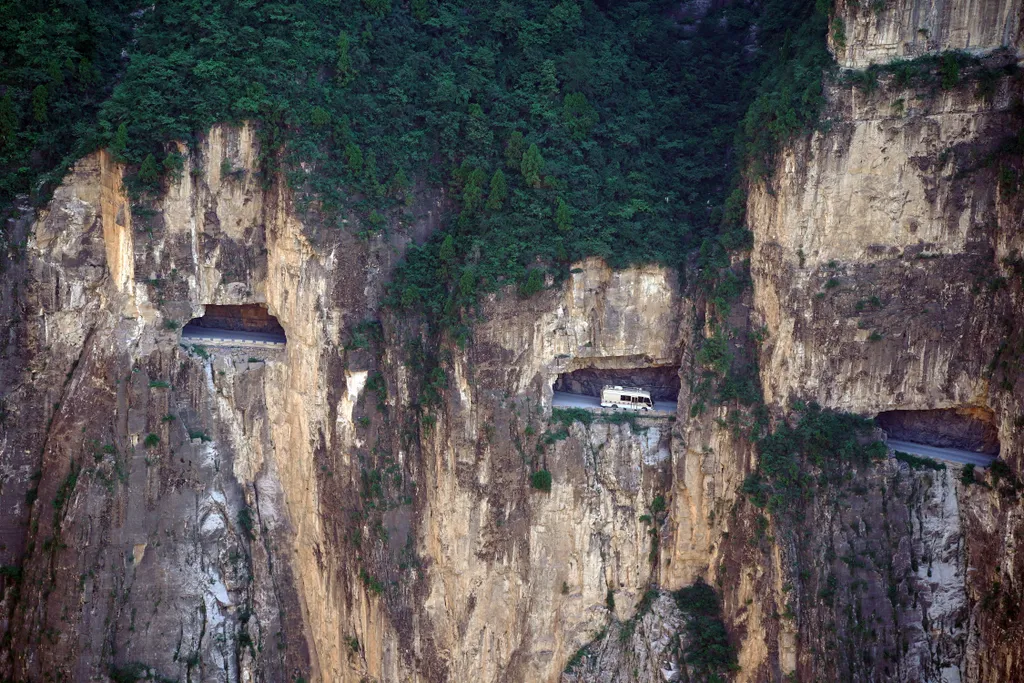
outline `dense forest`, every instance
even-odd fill
[[[124,0],[55,2],[44,0],[1,0],[0,5],[0,123],[0,217],[6,216],[16,195],[30,195],[37,204],[44,203],[71,161],[106,144],[98,124],[99,111],[124,71],[123,49],[129,44],[137,15],[131,14],[139,2]]]
[[[815,121],[821,100],[821,75],[830,62],[824,43],[828,2],[773,0],[723,3],[706,16],[686,2],[561,0],[479,3],[466,0],[258,1],[163,0],[149,6],[125,1],[64,0],[58,3],[1,3],[0,15],[6,28],[0,40],[0,205],[24,192],[42,202],[72,160],[101,146],[129,164],[131,187],[137,202],[153,196],[183,167],[174,140],[191,145],[215,122],[256,121],[264,144],[263,177],[285,173],[303,209],[314,207],[330,226],[358,225],[362,234],[388,229],[408,214],[415,194],[446,189],[457,201],[447,226],[426,245],[412,250],[393,287],[393,306],[427,311],[432,319],[454,328],[479,293],[516,281],[525,296],[543,287],[545,270],[561,275],[580,256],[600,255],[616,266],[653,261],[679,265],[696,252],[708,264],[744,241],[742,171],[762,173],[777,142]]]

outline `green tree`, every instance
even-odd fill
[[[310,121],[313,125],[318,127],[328,125],[331,121],[331,115],[327,110],[319,106],[314,106],[310,112]]]
[[[404,198],[411,186],[411,183],[404,169],[399,169],[391,181],[390,191],[393,196],[400,198]]]
[[[727,228],[741,228],[744,224],[746,208],[747,194],[742,188],[736,187],[727,197],[723,209],[723,226]]]
[[[347,33],[343,31],[338,35],[336,42],[336,50],[337,54],[336,63],[337,78],[342,86],[348,85],[355,77],[355,73],[352,67],[350,52],[350,39]]]
[[[526,149],[523,134],[519,131],[513,131],[510,136],[505,150],[506,166],[519,171],[524,153]]]
[[[469,117],[467,125],[467,137],[471,142],[484,148],[489,148],[493,143],[493,136],[485,113],[480,105],[476,103],[471,103],[468,109]]]
[[[465,268],[459,280],[459,292],[462,298],[467,299],[471,299],[475,293],[476,287],[476,278],[472,268]]]
[[[83,84],[92,85],[100,80],[100,75],[98,71],[90,60],[83,57],[78,64],[78,78]]]
[[[409,309],[420,302],[422,296],[421,289],[415,285],[409,285],[401,291],[400,304],[403,309]]]
[[[500,211],[507,196],[508,191],[506,178],[501,169],[497,169],[493,175],[490,182],[490,186],[486,208],[491,211]]]
[[[957,86],[960,81],[960,65],[956,54],[950,53],[944,56],[941,65],[941,85],[942,89],[948,90]]]
[[[48,91],[45,85],[38,85],[33,89],[31,99],[33,116],[34,120],[41,123],[47,121],[48,95]]]
[[[351,121],[347,115],[343,114],[341,116],[334,119],[335,125],[333,126],[335,143],[340,146],[344,147],[352,142]]]
[[[359,146],[353,143],[349,143],[345,149],[345,157],[346,165],[354,177],[358,177],[362,174],[364,163],[362,151]]]
[[[578,92],[567,94],[563,101],[562,119],[574,140],[580,141],[585,140],[590,134],[591,129],[596,125],[599,119],[596,111],[590,104],[584,94]]]
[[[528,298],[543,290],[545,285],[544,274],[542,270],[538,268],[531,268],[528,271],[525,279],[520,286],[520,295],[524,298]]]
[[[549,470],[545,469],[541,469],[532,473],[530,477],[530,481],[532,488],[545,492],[550,492],[552,485],[552,476]]]
[[[428,0],[411,0],[410,6],[413,17],[418,21],[422,23],[427,21],[430,18]]]
[[[122,122],[118,127],[110,146],[110,151],[115,160],[122,163],[126,161],[127,146],[128,136],[126,123]]]
[[[384,189],[379,181],[377,164],[375,151],[371,148],[367,153],[365,158],[363,175],[369,192],[376,196],[383,196]]]
[[[154,155],[150,153],[145,158],[140,166],[138,173],[139,180],[148,188],[154,188],[159,184],[160,176],[160,171]]]
[[[533,142],[522,157],[520,168],[525,181],[529,185],[533,187],[539,187],[541,183],[541,179],[545,163],[538,146]]]
[[[555,63],[553,60],[545,60],[541,66],[540,88],[545,94],[552,95],[558,94],[558,82]]]
[[[693,585],[677,591],[674,595],[677,604],[686,616],[687,646],[684,652],[685,661],[696,674],[695,680],[724,681],[730,673],[739,669],[736,648],[729,641],[728,632],[722,619],[720,601],[714,590],[698,579]]]
[[[438,258],[441,262],[443,271],[447,274],[451,271],[451,267],[455,264],[456,258],[456,253],[454,239],[452,235],[448,234],[442,242],[438,252]]]
[[[560,232],[567,232],[572,229],[571,215],[571,211],[569,206],[562,197],[559,196],[556,211],[555,220],[557,228]]]
[[[17,130],[18,122],[13,100],[8,92],[0,101],[0,149],[13,144]]]
[[[479,168],[474,168],[467,176],[463,191],[463,207],[466,212],[470,214],[476,212],[479,208],[483,198],[483,184],[486,179],[484,171]]]
[[[845,23],[842,17],[836,16],[833,20],[831,26],[831,33],[833,42],[839,50],[845,49],[846,45],[846,30]]]
[[[178,152],[172,152],[167,155],[162,162],[163,170],[163,176],[170,179],[171,181],[176,182],[181,178],[184,168],[184,158],[182,154]]]
[[[55,86],[59,86],[63,84],[64,79],[64,75],[60,65],[56,60],[49,62],[46,69],[49,78]]]
[[[383,17],[390,13],[391,9],[391,0],[363,0],[363,3],[370,12],[378,17]]]

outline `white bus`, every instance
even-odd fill
[[[606,408],[615,407],[640,411],[648,411],[653,409],[653,403],[648,391],[639,388],[605,385],[601,393],[601,406]]]

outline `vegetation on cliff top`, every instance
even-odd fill
[[[108,0],[104,3],[0,0],[0,118],[0,219],[5,215],[16,194],[29,194],[37,201],[45,201],[73,160],[103,144],[95,135],[97,114],[104,101],[109,97],[114,79],[122,67],[121,50],[129,41],[132,18],[129,13],[138,3],[127,0]]]
[[[64,3],[61,8],[0,4],[7,31],[0,45],[5,70],[1,81],[0,202],[37,181],[42,170],[62,171],[61,161],[102,145],[129,164],[137,196],[156,191],[183,167],[174,140],[193,145],[212,123],[250,121],[258,125],[265,155],[262,173],[285,172],[305,206],[314,201],[324,222],[341,227],[354,214],[370,232],[413,217],[410,205],[424,188],[445,188],[456,206],[449,223],[426,246],[412,250],[392,292],[394,304],[454,324],[479,291],[517,281],[526,295],[545,286],[537,266],[565,273],[565,264],[593,254],[619,266],[644,260],[678,264],[702,244],[709,255],[742,242],[742,193],[730,195],[744,156],[766,163],[775,143],[815,119],[821,93],[827,2],[771,0],[722,7],[697,21],[666,0],[609,3],[592,0],[529,0],[485,4],[462,0],[368,0],[339,6],[333,0],[209,3],[192,0],[168,0],[136,8],[134,3]]]

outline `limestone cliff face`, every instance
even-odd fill
[[[681,414],[672,419],[643,419],[639,425],[573,424],[561,440],[532,437],[558,431],[557,425],[546,425],[551,386],[559,373],[582,367],[629,368],[687,364],[692,350],[692,313],[668,270],[651,267],[614,273],[597,261],[581,263],[565,285],[525,303],[506,296],[492,300],[467,354],[456,354],[452,400],[438,427],[437,452],[423,457],[428,469],[423,543],[428,557],[426,612],[442,648],[451,652],[450,680],[555,680],[573,653],[609,624],[609,617],[627,620],[652,580],[675,589],[706,573],[714,544],[727,521],[728,504],[745,472],[746,452],[732,448],[727,431]],[[659,550],[652,553],[650,528],[641,518],[658,495],[667,497],[668,521],[661,523]],[[526,484],[529,465],[547,467],[555,481],[550,494],[531,492]],[[613,600],[614,616],[605,608]]]
[[[1012,275],[1005,259],[1021,246],[1016,197],[1001,190],[996,164],[985,162],[1020,125],[1011,108],[1020,95],[1018,86],[1004,81],[998,96],[989,101],[976,99],[970,86],[928,99],[925,95],[886,86],[870,97],[852,88],[832,87],[828,130],[805,139],[784,152],[770,187],[753,193],[750,206],[757,235],[752,261],[758,311],[771,334],[762,354],[762,376],[767,401],[780,403],[792,394],[802,394],[841,409],[870,413],[896,408],[988,407],[1002,398],[989,390],[989,365],[1007,334],[1004,316],[1010,313],[1012,294],[999,284]],[[894,114],[896,101],[908,103],[909,110]],[[1002,433],[1012,444],[1013,430],[1007,426]]]
[[[125,195],[121,168],[103,153],[79,161],[41,215],[12,224],[9,234],[26,237],[23,257],[3,264],[0,409],[2,616],[10,640],[0,651],[4,677],[100,680],[112,674],[222,681],[605,681],[688,680],[679,635],[685,617],[665,593],[703,578],[719,590],[740,661],[735,680],[1011,680],[1021,677],[1020,491],[1003,476],[968,486],[957,471],[916,471],[895,460],[868,465],[825,487],[794,527],[757,509],[738,492],[756,457],[724,406],[691,410],[703,305],[668,269],[650,266],[614,271],[593,259],[527,300],[508,290],[488,296],[464,343],[428,332],[425,322],[382,306],[388,276],[409,242],[429,234],[448,206],[441,192],[390,218],[387,235],[362,233],[355,215],[341,231],[259,169],[260,147],[252,128],[214,127],[159,199],[133,205]],[[829,84],[825,126],[783,150],[775,173],[749,196],[753,323],[764,330],[759,373],[769,414],[781,416],[791,396],[854,412],[951,408],[993,419],[1005,462],[1021,472],[1022,216],[1019,160],[1003,157],[1003,141],[1019,130],[1020,83],[1006,77],[986,100],[969,85],[937,93],[898,88],[884,77],[874,93]],[[1016,46],[1020,7],[996,1],[980,5],[897,3],[870,11],[840,2],[847,47],[832,46],[847,67],[928,50]],[[554,412],[552,386],[563,373],[593,369],[679,373],[681,388],[677,415],[629,420]],[[285,350],[207,350],[180,344],[180,326],[211,305],[265,304],[288,333]],[[550,493],[531,488],[530,475],[541,468],[553,475]],[[587,644],[571,673],[563,667]]]
[[[27,362],[9,366],[3,446],[7,496],[32,504],[28,516],[13,504],[7,562],[16,564],[24,552],[21,582],[10,582],[4,594],[11,646],[4,651],[6,672],[19,680],[55,675],[83,681],[116,673],[159,671],[168,676],[209,680],[274,680],[309,668],[290,563],[274,561],[275,545],[291,535],[279,481],[250,463],[272,442],[267,429],[264,384],[287,362],[281,358],[224,358],[203,362],[178,346],[176,328],[207,300],[254,300],[259,294],[203,275],[213,269],[226,242],[213,251],[198,243],[202,222],[233,212],[236,235],[248,229],[250,243],[236,243],[237,252],[257,253],[266,240],[254,228],[265,208],[242,212],[257,194],[249,187],[218,188],[204,172],[186,173],[157,208],[135,217],[121,189],[121,169],[102,153],[80,161],[30,231],[25,261],[10,268],[31,273],[18,297],[22,315],[11,322]],[[228,152],[215,135],[206,146],[204,162]],[[232,268],[251,269],[252,261],[232,257]],[[239,421],[233,411],[248,411],[255,419]],[[196,292],[195,304],[186,306],[185,292]]]
[[[1005,47],[1018,50],[1022,47],[1021,20],[1022,6],[1019,0],[975,0],[960,2],[949,0],[885,0],[870,2],[855,0],[838,0],[835,4],[833,26],[829,36],[830,48],[841,66],[849,68],[864,68],[872,64],[883,64],[898,58],[912,58],[949,50],[963,50],[979,53]]]
[[[598,261],[581,262],[567,281],[526,302],[506,293],[491,298],[467,348],[430,349],[414,328],[380,310],[384,282],[410,236],[429,228],[440,205],[417,205],[389,239],[325,231],[314,209],[298,215],[288,192],[257,179],[258,145],[251,129],[214,128],[159,200],[133,207],[124,194],[120,167],[103,153],[81,160],[32,227],[26,257],[7,272],[22,272],[29,288],[17,293],[23,317],[10,316],[22,357],[8,355],[3,448],[9,516],[5,562],[24,560],[22,581],[9,580],[5,597],[12,643],[3,666],[14,677],[34,678],[51,671],[82,679],[131,670],[185,679],[267,681],[297,676],[329,681],[557,680],[570,655],[612,621],[628,618],[652,581],[676,588],[706,573],[750,455],[707,415],[592,424],[550,422],[552,385],[559,374],[582,368],[664,368],[685,374],[692,359],[693,309],[668,269],[650,267],[614,272]],[[242,352],[198,349],[179,344],[179,328],[207,305],[264,303],[288,333],[284,351]],[[424,358],[447,377],[425,408]],[[541,466],[554,474],[551,493],[532,490],[528,474]],[[652,522],[641,519],[659,495],[669,508]]]
[[[868,415],[881,411],[948,408],[995,417],[1003,457],[1017,473],[1021,467],[1018,334],[1022,295],[1017,258],[1022,246],[1020,199],[1016,186],[1019,160],[1003,152],[1019,128],[1020,82],[1009,77],[1000,81],[993,97],[980,98],[972,82],[951,90],[927,92],[901,88],[883,74],[878,89],[869,94],[848,86],[829,85],[825,126],[784,149],[774,174],[751,193],[747,214],[755,236],[751,264],[755,287],[755,321],[767,331],[759,360],[766,402],[781,411],[791,397],[813,399],[825,406]],[[891,462],[865,474],[844,507],[815,509],[805,545],[784,550],[789,558],[819,552],[797,564],[822,571],[795,580],[799,634],[794,666],[800,677],[855,680],[1010,680],[1021,675],[1016,655],[1022,627],[1017,613],[999,607],[1019,594],[1014,550],[1019,503],[1013,490],[989,479],[997,495],[955,483],[949,474],[893,473]],[[889,42],[874,34],[849,33],[847,64],[890,50]],[[900,651],[880,651],[885,627],[904,634]],[[897,8],[889,6],[869,21],[880,27]],[[943,558],[924,575],[922,557]],[[979,45],[950,39],[943,48]],[[824,594],[835,600],[835,608],[813,599]],[[871,501],[882,501],[882,510],[860,509]],[[844,574],[855,588],[843,596]],[[843,518],[850,504],[859,520]],[[837,648],[841,656],[831,659],[822,655]]]

